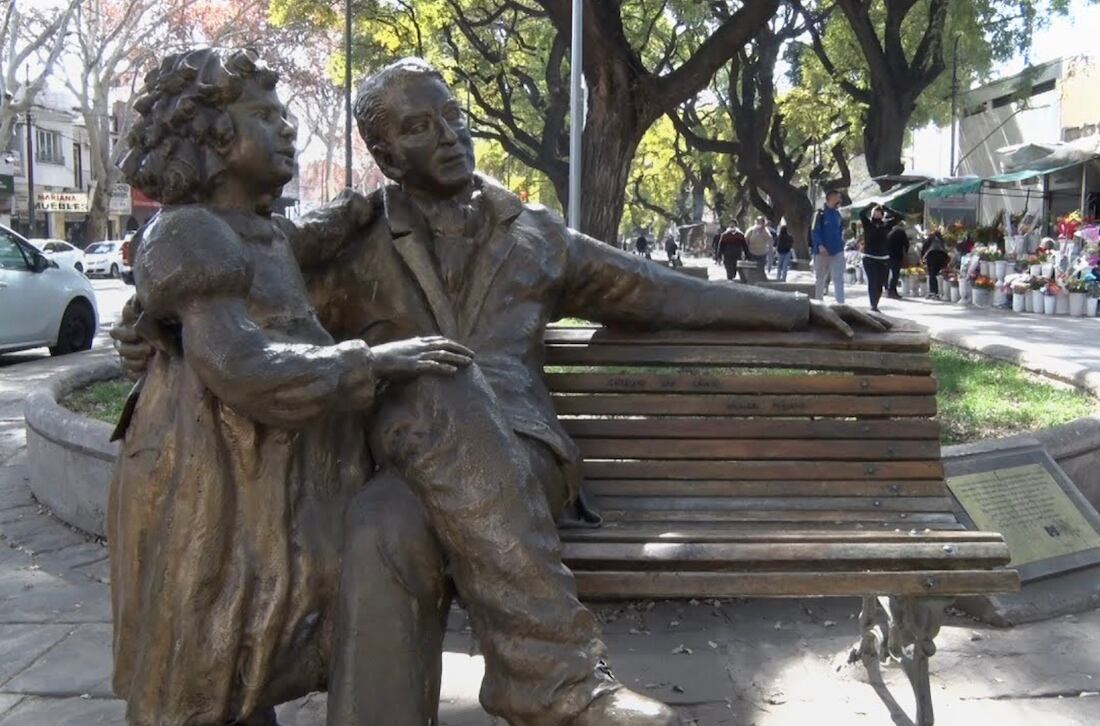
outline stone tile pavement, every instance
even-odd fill
[[[910,725],[914,699],[898,667],[885,668],[880,678],[870,678],[860,665],[847,665],[847,652],[857,637],[856,600],[819,600],[634,603],[599,607],[617,675],[629,685],[675,704],[688,722],[707,726],[732,725],[783,726],[810,723]],[[112,354],[103,349],[63,359],[33,361],[0,368],[0,726],[83,726],[124,723],[124,706],[110,691],[111,645],[107,552],[103,544],[63,525],[33,500],[26,485],[27,472],[21,407],[23,396],[37,383],[62,369]],[[1007,725],[1080,726],[1100,724],[1100,610],[1005,630],[996,630],[955,615],[938,638],[939,652],[932,660],[934,697],[940,726]],[[461,615],[456,613],[446,644],[441,722],[445,726],[503,725],[480,710],[476,698],[483,666]],[[324,723],[324,695],[316,694],[279,709],[283,726],[319,726]]]

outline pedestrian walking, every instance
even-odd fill
[[[664,246],[668,262],[671,267],[677,268],[682,266],[682,262],[679,256],[679,248],[673,236],[671,234],[666,236]]]
[[[890,268],[890,249],[889,236],[893,228],[900,220],[900,215],[892,212],[888,214],[886,208],[880,205],[876,205],[870,208],[866,208],[859,214],[863,229],[864,243],[862,257],[862,265],[866,275],[870,305],[872,310],[877,312],[879,303],[884,289],[888,284]]]
[[[922,247],[922,259],[927,267],[928,273],[929,299],[940,299],[940,293],[938,285],[938,275],[946,267],[949,257],[944,239],[939,231],[933,231],[926,239]]]
[[[828,279],[832,279],[836,303],[844,303],[845,252],[843,238],[843,223],[839,210],[842,196],[839,191],[834,190],[827,193],[824,207],[816,213],[811,232],[815,279],[815,297],[819,300],[823,299]]]
[[[738,227],[729,227],[723,232],[718,245],[718,259],[725,267],[727,280],[734,280],[737,274],[737,267],[738,261],[747,254],[747,244],[745,234]]]
[[[782,282],[786,281],[793,254],[793,245],[794,241],[789,232],[786,224],[781,224],[778,231],[776,246],[777,268],[776,280]]]
[[[649,250],[649,242],[644,233],[640,233],[635,242],[635,250],[637,254],[643,256],[647,259],[652,259]]]
[[[756,218],[754,226],[745,235],[748,248],[748,259],[756,263],[761,271],[766,271],[768,254],[773,242],[771,234],[766,226],[766,220],[762,215]]]
[[[901,299],[898,289],[901,268],[909,250],[910,243],[904,219],[899,219],[896,225],[890,231],[887,237],[889,261],[889,278],[887,296],[893,299]]]

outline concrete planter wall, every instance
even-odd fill
[[[81,416],[61,406],[58,402],[71,392],[95,382],[118,377],[121,369],[117,363],[102,362],[71,371],[51,379],[42,388],[26,397],[25,416],[31,488],[36,498],[51,509],[59,519],[90,533],[105,537],[105,519],[108,489],[119,445],[109,441],[113,426],[106,423]]]
[[[44,387],[27,398],[25,411],[32,491],[39,500],[51,508],[59,518],[88,532],[104,536],[107,493],[118,445],[108,441],[113,427],[105,423],[80,416],[59,405],[58,401],[73,391],[94,382],[117,377],[121,371],[115,363],[100,363],[53,378]],[[1093,505],[1100,510],[1100,415],[1082,418],[1061,426],[1009,438],[942,447],[945,458],[1018,444],[1034,444],[1038,439]]]

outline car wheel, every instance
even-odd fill
[[[82,273],[84,272],[84,268],[81,262],[76,262],[74,266],[77,271]]]
[[[110,274],[109,272],[111,278],[116,279],[120,277],[120,267],[116,264],[112,264],[110,268]]]
[[[60,324],[56,345],[49,348],[51,355],[63,355],[90,349],[95,335],[95,317],[93,311],[88,303],[82,300],[73,300],[66,309]]]

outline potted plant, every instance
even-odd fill
[[[1068,294],[1069,301],[1068,308],[1068,312],[1071,317],[1081,317],[1085,315],[1088,285],[1085,281],[1079,278],[1071,278],[1066,281],[1065,288]]]
[[[953,270],[945,270],[943,274],[943,280],[944,286],[941,291],[944,298],[951,302],[957,302],[959,299],[959,277],[957,272]]]
[[[987,307],[991,304],[993,292],[996,286],[995,280],[985,275],[979,275],[972,283],[972,298],[974,306],[983,307]]]
[[[1027,257],[1028,269],[1029,272],[1032,277],[1038,277],[1042,276],[1042,257],[1038,254],[1032,254]]]
[[[1047,283],[1047,279],[1041,276],[1032,276],[1029,281],[1030,291],[1030,295],[1031,311],[1039,314],[1043,313],[1044,307],[1044,299],[1043,290]]]
[[[1030,287],[1026,279],[1020,278],[1010,283],[1012,296],[1012,307],[1013,311],[1018,313],[1026,311]]]
[[[989,247],[981,247],[977,251],[979,262],[979,269],[980,275],[988,277],[991,273],[991,265],[992,253]]]
[[[910,272],[909,268],[902,268],[900,272],[901,294],[904,297],[908,297],[912,295],[911,287],[912,283],[910,276]]]
[[[1055,281],[1051,280],[1046,283],[1042,290],[1043,300],[1043,314],[1048,315],[1055,315],[1057,306],[1057,298],[1062,289]]]
[[[1098,302],[1100,302],[1100,281],[1095,280],[1087,281],[1086,315],[1090,317],[1096,317]]]

